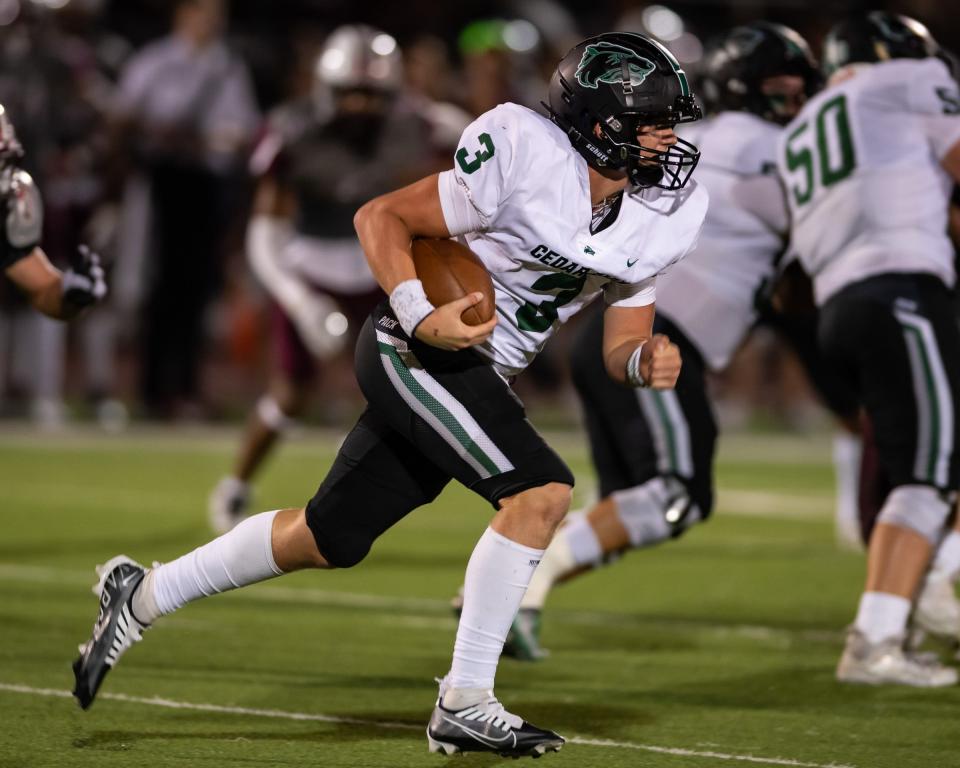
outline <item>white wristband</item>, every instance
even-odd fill
[[[426,296],[422,283],[419,279],[411,279],[399,283],[394,289],[389,298],[390,305],[402,328],[409,337],[413,338],[416,327],[430,314],[436,309]]]
[[[640,367],[641,353],[645,343],[641,343],[634,351],[629,358],[626,365],[626,379],[628,384],[633,387],[647,387],[648,383],[644,379],[640,372]]]

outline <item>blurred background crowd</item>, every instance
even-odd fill
[[[951,3],[935,0],[818,3],[801,0],[689,0],[664,5],[621,0],[532,0],[444,3],[427,0],[359,3],[327,0],[0,0],[0,103],[6,106],[27,152],[25,166],[37,181],[46,202],[44,248],[53,261],[65,265],[76,241],[90,242],[109,267],[111,298],[69,328],[31,312],[10,286],[0,284],[0,417],[31,418],[46,429],[88,418],[113,431],[130,419],[223,420],[241,416],[265,387],[273,349],[271,300],[251,270],[245,251],[245,234],[257,192],[269,116],[285,103],[313,104],[318,111],[329,97],[318,77],[318,54],[329,32],[345,23],[367,23],[388,33],[382,44],[403,53],[397,76],[405,107],[430,123],[436,155],[423,160],[423,174],[450,165],[459,130],[473,117],[506,100],[537,108],[554,63],[577,39],[609,29],[643,32],[664,42],[693,76],[710,36],[739,22],[761,19],[784,22],[803,33],[817,51],[825,30],[846,11],[882,7],[924,20],[945,47],[960,49],[960,24]],[[797,428],[824,423],[797,364],[771,334],[757,333],[716,388],[725,424],[762,423]],[[570,413],[563,333],[519,385],[537,420]],[[311,419],[325,424],[349,421],[359,406],[347,349],[314,377]],[[363,126],[345,125],[362,150]],[[331,163],[329,184],[336,185],[336,163]]]

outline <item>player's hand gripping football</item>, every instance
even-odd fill
[[[679,348],[671,342],[666,335],[656,334],[643,348],[640,355],[640,373],[647,385],[654,389],[672,389],[676,384],[681,368],[682,362]]]
[[[475,292],[456,300],[438,307],[417,326],[415,334],[419,340],[436,347],[450,351],[454,351],[481,344],[489,338],[497,323],[496,315],[484,324],[474,326],[464,323],[461,317],[464,311],[483,301],[483,293]]]
[[[107,293],[107,287],[104,269],[102,268],[99,255],[85,245],[79,245],[76,256],[71,260],[71,266],[62,275],[62,293],[64,302],[78,309],[103,300]]]

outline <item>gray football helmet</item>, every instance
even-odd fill
[[[315,75],[322,84],[330,88],[344,90],[367,89],[394,93],[401,87],[403,77],[401,52],[396,40],[390,35],[380,30],[364,25],[346,25],[338,28],[330,34],[321,50],[316,64]]]

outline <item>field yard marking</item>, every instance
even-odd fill
[[[157,697],[149,698],[107,692],[99,694],[99,698],[123,702],[174,709],[290,720],[361,726],[373,728],[418,731],[422,730],[424,726],[388,721],[382,721],[318,714],[179,701]],[[580,746],[635,750],[674,756],[702,758],[795,768],[857,768],[851,765],[834,763],[824,764],[800,761],[786,758],[767,758],[750,755],[741,755],[650,745],[631,742],[581,737],[567,738],[567,743]],[[70,699],[73,695],[67,690],[40,688],[18,684],[0,683],[0,691],[30,695]]]

